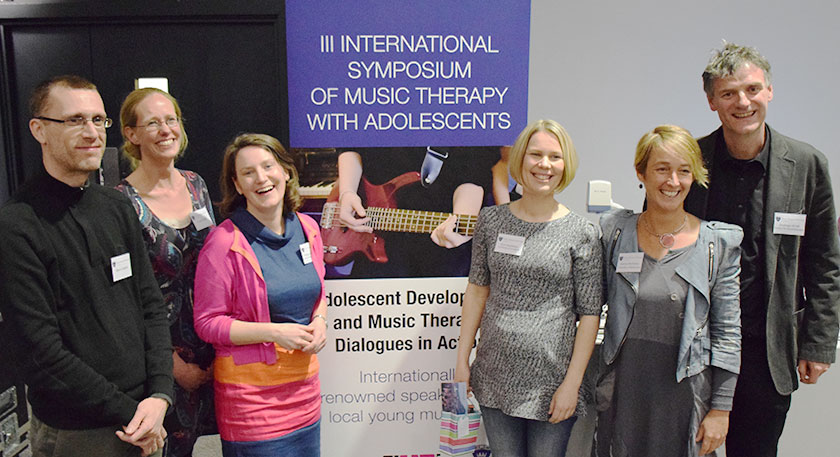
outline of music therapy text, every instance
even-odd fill
[[[508,130],[511,126],[511,114],[504,109],[509,86],[486,84],[493,79],[494,57],[500,55],[500,49],[495,46],[492,35],[320,35],[320,51],[321,55],[338,54],[362,56],[359,60],[335,60],[346,64],[346,85],[335,85],[335,78],[329,85],[316,83],[308,89],[310,105],[321,109],[305,114],[309,131],[407,131]],[[365,111],[365,107],[383,107],[382,111]],[[464,56],[479,56],[477,63]],[[405,111],[393,111],[397,107],[403,107]]]
[[[390,293],[334,293],[330,292],[326,294],[327,307],[349,307],[419,305],[456,305],[461,306],[463,300],[464,292],[458,292],[447,290],[439,292],[420,292],[413,290],[397,291]]]

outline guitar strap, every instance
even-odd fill
[[[431,146],[427,147],[420,173],[423,187],[428,187],[436,180],[440,173],[444,160],[448,158],[448,153],[436,151]]]

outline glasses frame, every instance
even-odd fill
[[[154,120],[150,121],[144,125],[135,125],[130,127],[137,128],[142,128],[151,133],[158,132],[162,129],[163,125],[166,125],[170,130],[181,126],[181,122],[183,121],[183,117],[173,117],[162,121]],[[174,122],[174,124],[170,126],[170,122]]]
[[[93,124],[96,129],[109,129],[113,124],[113,119],[106,117],[102,118],[102,125],[97,125],[93,117],[74,116],[70,118],[62,120],[43,116],[36,116],[33,118],[41,120],[64,124],[65,126],[74,127],[81,127],[85,125],[89,122]],[[83,122],[78,124],[74,124],[72,119],[77,117],[83,118]],[[97,118],[101,116],[93,116]]]

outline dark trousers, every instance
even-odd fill
[[[780,395],[776,390],[771,377],[767,360],[766,342],[764,337],[751,337],[745,336],[742,343],[742,363],[734,397],[733,407],[730,417],[729,431],[726,440],[726,457],[776,457],[778,442],[783,430],[791,399],[791,395]]]
[[[141,457],[141,449],[122,441],[116,436],[115,431],[119,429],[119,425],[94,429],[72,430],[56,429],[45,424],[32,414],[30,424],[30,438],[33,457]],[[149,457],[161,457],[162,453],[160,449]]]

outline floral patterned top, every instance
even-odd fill
[[[156,216],[143,200],[136,189],[125,179],[116,188],[130,198],[143,228],[143,235],[153,269],[167,308],[173,348],[184,362],[193,363],[206,370],[215,358],[213,346],[199,339],[194,329],[193,318],[193,294],[195,273],[198,256],[206,237],[215,223],[211,201],[204,180],[196,173],[184,170],[178,170],[185,179],[192,203],[193,212],[205,210],[210,222],[199,230],[192,218],[188,226],[181,228],[172,227]],[[169,455],[181,454],[177,451],[179,438],[186,439],[183,455],[191,455],[192,444],[199,434],[214,432],[212,382],[204,385],[208,388],[193,392],[186,392],[175,382],[176,395],[174,409],[176,414],[168,415],[178,419],[179,425],[166,425],[171,436],[170,451]]]
[[[213,218],[212,205],[204,180],[197,174],[190,171],[178,170],[185,179],[191,198],[194,211],[206,208],[213,224],[199,231],[193,222],[183,228],[174,228],[164,222],[155,215],[142,199],[136,189],[125,179],[116,188],[128,196],[134,206],[143,227],[143,232],[153,269],[167,307],[172,336],[173,347],[185,362],[197,364],[206,369],[213,360],[212,346],[200,340],[193,329],[193,288],[195,269],[199,252],[206,236],[215,223]]]

